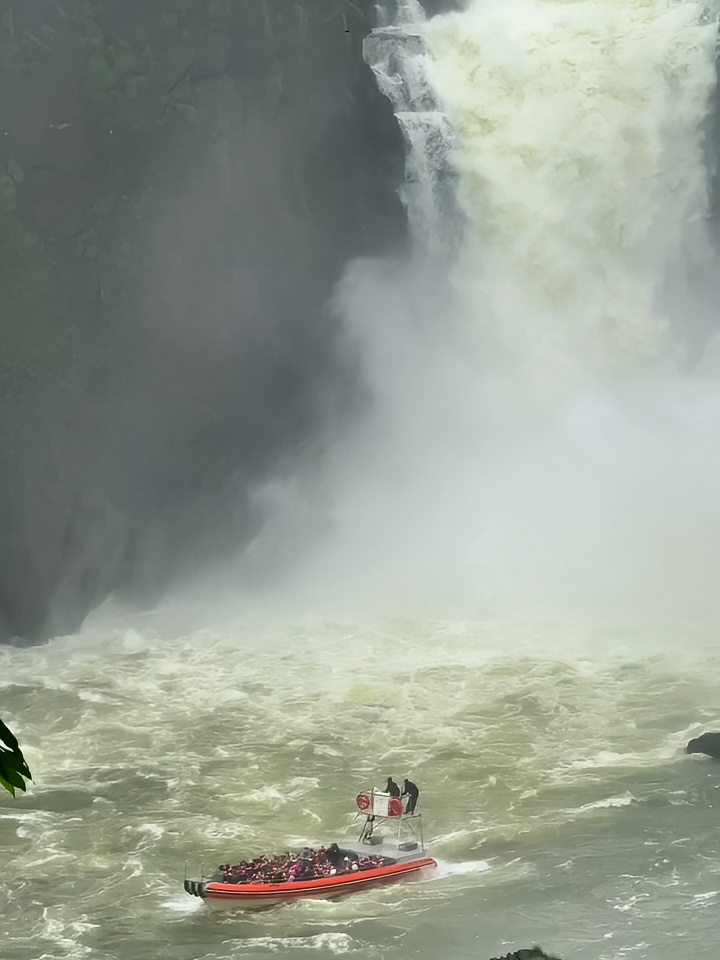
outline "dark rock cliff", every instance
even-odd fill
[[[317,425],[348,401],[354,386],[326,300],[348,259],[398,249],[404,241],[405,217],[396,193],[403,171],[403,146],[391,111],[362,60],[362,40],[375,22],[371,0],[0,0],[0,636],[32,639],[76,629],[89,609],[115,588],[150,597],[190,561],[241,545],[254,523],[246,503],[247,486],[317,435]]]

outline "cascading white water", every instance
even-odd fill
[[[374,71],[379,89],[391,102],[404,137],[407,152],[405,181],[400,196],[407,209],[410,231],[416,255],[445,258],[452,249],[457,227],[455,200],[455,178],[449,162],[449,149],[453,140],[452,130],[444,113],[440,110],[426,75],[428,55],[421,33],[425,20],[423,9],[417,0],[399,0],[396,9],[385,14],[393,22],[381,25],[367,37],[364,43],[364,58]]]
[[[453,157],[460,178],[458,196],[467,224],[455,278],[469,316],[486,330],[520,380],[546,386],[549,382],[630,368],[668,356],[663,294],[668,271],[702,245],[708,190],[702,151],[702,128],[715,82],[716,5],[697,0],[471,0],[464,11],[435,18],[421,31],[433,57],[423,65],[451,121],[455,137]]]
[[[337,451],[328,469],[333,533],[304,566],[293,588],[302,601],[331,594],[339,609],[422,610],[476,614],[478,610],[593,611],[631,616],[718,615],[716,582],[720,561],[720,389],[673,370],[670,299],[691,314],[691,300],[674,287],[685,263],[709,254],[706,230],[708,192],[702,132],[715,82],[716,6],[687,0],[469,0],[463,12],[426,19],[418,3],[403,3],[394,28],[382,27],[366,41],[366,56],[396,109],[408,143],[408,207],[422,269],[364,263],[351,266],[338,292],[339,308],[361,354],[374,406],[358,436]],[[450,221],[461,235],[451,254],[451,296],[443,284],[443,270],[426,269]],[[456,213],[436,187],[447,155],[455,171]],[[436,138],[413,138],[411,116],[430,115]]]

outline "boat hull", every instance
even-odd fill
[[[345,873],[329,877],[311,880],[268,884],[231,884],[219,882],[193,883],[188,891],[200,896],[211,910],[261,910],[302,899],[333,900],[382,885],[420,879],[434,870],[438,864],[431,858],[425,857],[420,859],[364,871]]]

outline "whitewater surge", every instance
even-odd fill
[[[516,382],[547,387],[559,378],[580,379],[596,372],[637,371],[645,364],[671,360],[664,296],[669,271],[690,258],[706,255],[703,221],[708,211],[708,183],[702,148],[703,126],[715,86],[716,5],[697,0],[472,0],[465,11],[431,20],[423,32],[433,56],[426,68],[438,96],[447,111],[455,136],[453,160],[460,176],[458,200],[468,223],[456,275],[467,315],[499,350],[496,361],[517,372]]]
[[[366,55],[405,127],[422,113],[434,137],[406,137],[408,188],[404,194],[418,254],[408,266],[372,263],[351,264],[337,293],[338,310],[361,359],[373,405],[358,430],[329,455],[327,467],[328,533],[315,549],[308,549],[281,599],[333,614],[476,616],[484,613],[654,622],[715,619],[720,607],[715,585],[720,558],[720,386],[680,365],[691,341],[695,307],[707,291],[696,286],[693,271],[714,262],[708,234],[708,170],[705,139],[716,80],[717,5],[691,0],[471,0],[462,11],[426,20],[418,4],[407,0],[395,25],[384,24],[366,43]],[[453,170],[455,239],[448,256],[429,264],[427,234],[444,237],[448,209],[437,183],[446,163]],[[278,527],[285,530],[299,511],[290,506]]]
[[[56,640],[37,650],[0,649],[0,692],[4,716],[20,734],[37,783],[26,798],[0,797],[0,835],[3,959],[167,960],[289,954],[328,960],[344,952],[373,957],[465,960],[473,950],[497,956],[501,944],[540,941],[581,960],[610,960],[648,940],[658,960],[679,955],[674,940],[703,918],[705,892],[718,889],[718,867],[707,846],[716,821],[714,766],[682,755],[689,728],[718,721],[717,660],[710,635],[705,653],[650,655],[658,639],[563,630],[553,624],[398,622],[262,624],[243,619],[190,635],[166,637],[151,627]],[[335,903],[309,902],[255,916],[214,917],[181,889],[186,860],[191,875],[232,858],[341,838],[351,819],[354,794],[389,775],[412,776],[420,786],[426,836],[441,866],[431,881],[379,889]],[[607,937],[616,951],[600,952],[595,941]]]

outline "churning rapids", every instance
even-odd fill
[[[471,0],[462,12],[425,21],[416,0],[400,0],[389,21],[366,41],[366,56],[395,110],[409,149],[404,197],[415,244],[414,262],[352,264],[336,298],[375,399],[363,423],[308,477],[284,478],[257,495],[276,511],[250,553],[270,566],[288,539],[303,559],[281,585],[240,598],[242,617],[220,600],[247,580],[248,560],[208,579],[198,594],[122,623],[100,612],[79,637],[56,639],[43,648],[0,650],[3,715],[19,732],[37,782],[27,798],[0,800],[2,960],[224,960],[278,955],[484,959],[536,941],[568,960],[715,958],[720,932],[719,766],[682,754],[689,737],[720,725],[720,653],[716,652],[720,569],[720,385],[712,348],[698,364],[697,331],[708,327],[709,277],[716,268],[708,223],[708,161],[704,148],[715,87],[716,5],[696,0]],[[418,782],[432,851],[442,867],[430,882],[375,891],[339,903],[306,902],[258,916],[211,916],[181,889],[185,861],[213,867],[240,854],[334,839],[356,791],[391,774]],[[319,500],[330,503],[322,533],[307,532]]]
[[[27,799],[0,807],[0,847],[3,857],[3,960],[89,957],[93,960],[210,960],[285,954],[328,957],[347,952],[370,957],[468,958],[497,956],[503,944],[539,941],[567,958],[713,957],[717,948],[720,865],[717,832],[720,775],[711,762],[683,757],[682,748],[691,732],[718,721],[719,661],[687,633],[669,638],[677,651],[693,648],[697,655],[655,652],[657,637],[562,630],[557,624],[405,622],[350,626],[327,623],[270,631],[247,623],[165,640],[153,630],[127,631],[108,639],[60,640],[43,649],[1,654],[4,705],[20,728],[39,785]],[[324,841],[342,823],[355,790],[391,772],[416,778],[440,871],[426,883],[380,890],[333,904],[307,902],[252,918],[211,916],[181,888],[185,858],[216,866],[235,851],[264,851],[282,842]]]

